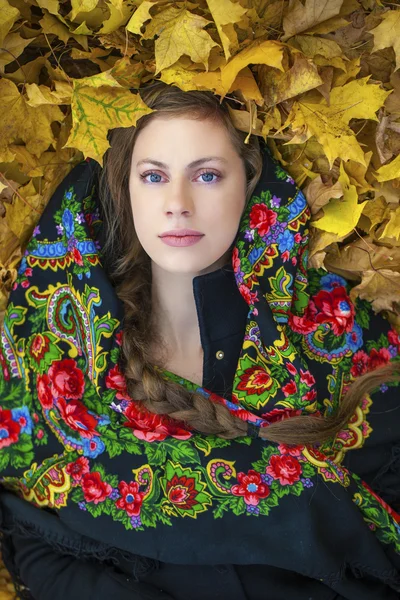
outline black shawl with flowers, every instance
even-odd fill
[[[368,301],[350,300],[351,283],[334,273],[307,268],[310,210],[302,193],[264,147],[264,169],[241,222],[231,257],[238,289],[250,308],[230,397],[223,398],[167,370],[162,375],[221,403],[249,424],[248,435],[230,441],[200,433],[185,424],[146,411],[137,399],[129,398],[120,362],[123,309],[104,267],[101,240],[104,233],[91,159],[78,164],[55,191],[30,239],[8,302],[0,340],[0,486],[35,506],[52,511],[71,530],[132,553],[177,564],[269,564],[316,578],[340,591],[343,565],[373,576],[400,592],[400,490],[392,485],[390,467],[400,444],[399,384],[384,385],[363,399],[347,426],[328,444],[292,446],[268,442],[257,437],[257,432],[274,421],[297,415],[328,415],[335,411],[346,388],[358,376],[400,356],[400,337],[382,316],[374,314]],[[229,545],[221,543],[229,533]]]

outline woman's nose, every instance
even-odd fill
[[[165,211],[168,213],[175,213],[180,214],[186,212],[193,212],[193,199],[187,185],[182,183],[180,184],[172,185],[170,189],[167,192],[164,204]]]

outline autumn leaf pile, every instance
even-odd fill
[[[156,78],[185,90],[211,90],[222,97],[237,98],[236,107],[229,110],[237,128],[264,138],[275,156],[305,192],[312,214],[309,266],[328,269],[356,282],[351,294],[371,301],[375,311],[382,311],[396,326],[400,326],[400,6],[393,0],[184,0],[0,0],[0,316],[0,324],[23,252],[46,205],[58,184],[78,162],[89,156],[102,164],[102,157],[109,146],[106,135],[111,128],[133,126],[141,116],[153,111],[141,100],[140,86]]]

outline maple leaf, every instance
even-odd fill
[[[400,10],[390,10],[382,15],[383,19],[380,24],[369,32],[374,36],[374,46],[372,52],[374,52],[392,46],[395,52],[396,58],[396,69],[400,68]]]
[[[391,180],[400,177],[400,154],[394,160],[389,163],[382,166],[376,171],[375,178],[380,182]]]
[[[238,73],[250,64],[262,64],[271,66],[283,71],[282,63],[283,55],[283,44],[272,40],[270,41],[256,40],[232,58],[226,65],[221,68],[221,82],[224,96],[228,92]]]
[[[159,36],[155,42],[156,74],[175,63],[182,55],[186,54],[196,63],[202,63],[207,68],[209,55],[212,48],[219,45],[214,42],[208,32],[203,30],[205,26],[212,22],[183,8],[170,7],[155,15],[147,26],[143,38],[148,39]]]
[[[361,283],[350,290],[350,299],[354,302],[357,296],[370,302],[375,312],[386,310],[393,311],[395,303],[398,303],[400,295],[400,273],[387,269],[380,269],[379,271],[375,270],[368,270],[363,273]]]
[[[103,166],[102,158],[109,145],[107,134],[109,130],[118,127],[132,127],[140,117],[153,111],[142,100],[139,94],[134,94],[124,89],[117,82],[111,83],[112,76],[106,77],[110,85],[102,85],[101,81],[105,73],[95,77],[82,80],[73,80],[74,87],[72,97],[72,105],[73,125],[68,140],[64,147],[73,147],[78,148],[83,152],[84,156],[93,158]]]
[[[331,90],[329,104],[321,95],[308,96],[296,102],[284,126],[291,124],[293,131],[305,134],[308,138],[313,134],[323,147],[331,168],[335,159],[339,157],[346,161],[350,159],[365,165],[365,159],[364,154],[354,133],[348,124],[352,118],[378,120],[375,113],[383,104],[390,91],[386,91],[374,84],[367,85],[370,76],[349,82],[342,87],[336,87]],[[290,143],[295,143],[295,137]]]
[[[345,236],[353,230],[357,224],[364,207],[367,201],[358,203],[358,196],[356,186],[352,185],[346,172],[343,167],[342,161],[340,167],[340,174],[338,180],[341,185],[343,192],[343,200],[337,199],[333,199],[323,208],[324,216],[311,224],[315,227],[341,236]]]
[[[230,0],[206,0],[210,11],[217,28],[223,47],[226,59],[228,60],[231,56],[230,47],[236,48],[238,44],[237,34],[233,28],[229,28],[229,26],[240,21],[247,11],[239,3],[235,3]]]
[[[30,107],[24,97],[13,82],[3,78],[0,81],[0,96],[2,100],[2,118],[0,122],[0,152],[5,151],[8,145],[20,139],[25,143],[28,151],[37,156],[39,156],[47,149],[50,144],[55,144],[55,138],[51,126],[54,121],[62,122],[65,116],[57,106],[49,105],[42,105],[34,108]]]
[[[298,0],[291,0],[288,7],[287,12],[283,20],[283,28],[285,33],[283,41],[297,33],[305,31],[320,23],[338,15],[344,0],[306,0],[305,6]]]

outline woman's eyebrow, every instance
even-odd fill
[[[199,166],[201,164],[215,160],[221,162],[226,163],[228,162],[225,158],[217,156],[213,156],[209,157],[206,157],[198,159],[189,163],[185,168],[188,169]],[[150,158],[147,158],[139,161],[138,160],[137,167],[145,163],[150,163],[161,168],[168,168],[168,165],[160,161],[155,160]]]

